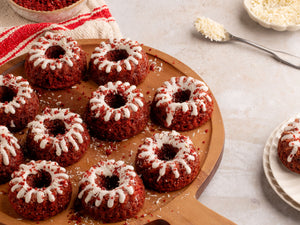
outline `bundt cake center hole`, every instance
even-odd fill
[[[56,137],[56,136],[60,134],[60,135],[64,135],[66,133],[66,129],[65,124],[62,120],[58,119],[54,119],[56,120],[45,121],[45,125],[48,130],[49,130],[50,134],[51,134]]]
[[[121,60],[123,60],[127,58],[128,58],[129,55],[127,51],[122,49],[118,49],[120,50],[112,50],[108,52],[107,53],[107,59],[108,61],[117,62]]]
[[[157,153],[159,159],[165,161],[169,161],[174,159],[176,155],[179,150],[173,146],[169,144],[163,144],[162,148],[161,149],[158,153],[158,155]]]
[[[191,95],[191,91],[189,90],[179,90],[175,93],[174,93],[173,97],[173,101],[178,103],[182,103],[188,101],[189,101]]]
[[[0,86],[0,102],[2,102],[3,103],[12,101],[15,96],[16,96],[16,94],[13,89],[10,88],[5,86]]]
[[[51,175],[47,171],[41,170],[40,170],[36,173],[38,174],[32,174],[27,177],[27,181],[28,185],[32,187],[33,188],[45,188],[50,186],[52,181]]]
[[[66,52],[65,51],[61,46],[52,46],[47,49],[45,54],[47,58],[52,59],[58,59],[64,56]]]
[[[112,108],[116,109],[121,107],[125,105],[126,103],[126,99],[122,96],[118,94],[115,94],[111,93],[107,95],[106,94],[105,101],[107,104],[108,105]]]
[[[103,175],[99,177],[98,181],[98,185],[105,188],[107,190],[112,190],[118,187],[119,187],[119,177],[115,175],[109,176],[105,176]]]

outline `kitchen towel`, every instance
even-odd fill
[[[33,23],[21,17],[12,10],[8,4],[2,4],[4,5],[0,11],[0,15],[2,11],[6,13],[4,18],[0,17],[0,39],[0,66],[12,59],[27,52],[33,41],[37,39],[40,35],[46,31],[62,32],[63,34],[68,35],[76,39],[103,38],[121,38],[122,36],[117,23],[112,16],[108,7],[103,0],[87,0],[86,4],[78,15],[66,21],[58,23]],[[18,24],[25,24],[9,27],[2,27],[5,25],[14,21],[15,17]]]

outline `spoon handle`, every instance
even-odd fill
[[[238,37],[231,34],[230,37],[231,40],[242,42],[250,45],[266,52],[270,54],[277,60],[281,62],[297,69],[300,69],[300,57],[287,53],[286,52],[273,50],[258,44],[251,41],[247,40],[243,38]]]

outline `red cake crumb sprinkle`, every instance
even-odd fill
[[[105,153],[107,156],[111,155],[112,151],[112,149],[107,149],[106,148]]]
[[[13,0],[15,3],[23,7],[34,10],[43,11],[51,11],[63,8],[73,4],[74,3],[78,1],[79,0]]]
[[[149,68],[151,72],[152,71],[155,71],[155,64],[153,63],[151,63]]]
[[[82,220],[82,218],[79,213],[75,212],[73,212],[71,211],[68,216],[69,218],[68,223],[75,222],[77,224],[81,224]]]

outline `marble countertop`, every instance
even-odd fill
[[[237,35],[251,40],[274,49],[300,55],[299,32],[280,32],[264,28],[251,20],[244,9],[242,0],[229,0],[225,1],[213,0],[191,0],[187,1],[173,0],[166,0],[162,1],[152,0],[147,1],[131,0],[122,3],[118,0],[109,0],[107,2],[124,36],[129,37],[147,45],[158,49],[178,59],[190,67],[200,75],[210,87],[219,105],[222,115],[225,128],[225,139],[224,154],[219,168],[210,183],[200,197],[199,201],[216,212],[238,224],[249,225],[257,224],[272,225],[295,225],[300,223],[300,213],[291,207],[278,197],[269,184],[263,171],[262,160],[264,145],[273,129],[284,120],[300,112],[300,92],[298,88],[300,81],[300,71],[277,62],[267,54],[251,47],[240,43],[214,43],[203,39],[194,31],[193,22],[197,16],[206,16],[224,25],[227,30]]]

